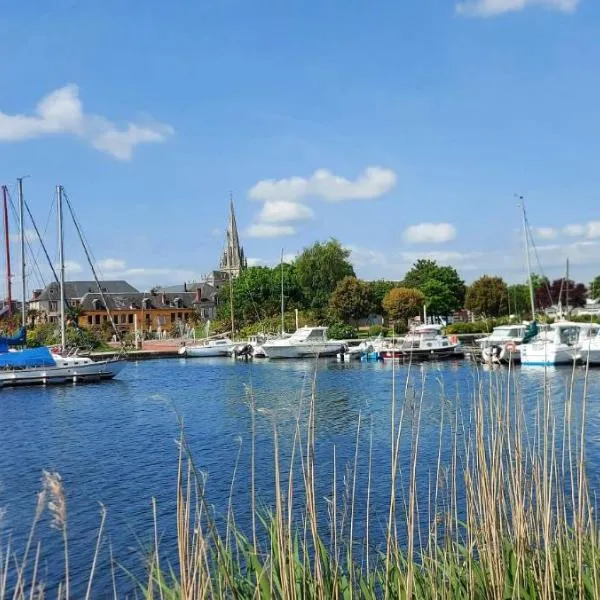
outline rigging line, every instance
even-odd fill
[[[531,227],[528,220],[527,216],[525,216],[526,228],[526,234],[532,247],[533,247],[536,260],[538,266],[542,277],[543,284],[547,293],[549,301],[552,305],[553,301],[549,285],[548,283],[549,281],[544,271],[539,257],[538,250],[533,238],[531,231]]]
[[[91,256],[85,241],[82,231],[80,227],[69,198],[67,194],[63,195],[70,213],[90,267],[99,290],[99,294],[101,298],[108,316],[109,320],[117,338],[120,342],[122,351],[125,351],[124,343],[121,335],[114,321],[103,291],[97,276],[96,270],[91,260]]]
[[[26,276],[30,276],[34,273],[38,278],[38,282],[42,281],[41,282],[45,288],[45,281],[40,268],[37,258],[34,253],[31,243],[27,236],[24,232],[19,232],[19,235],[25,235],[24,239],[26,247],[29,251],[30,257],[32,261],[32,266],[30,271],[26,272]],[[14,218],[17,219],[17,212],[11,195],[9,191],[8,196],[10,205],[12,212]],[[39,250],[38,255],[39,257]]]

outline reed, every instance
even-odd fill
[[[316,385],[298,400],[293,439],[282,440],[277,416],[260,409],[250,389],[248,400],[251,422],[251,506],[236,507],[232,501],[242,444],[240,439],[224,526],[220,527],[209,504],[205,478],[196,466],[182,427],[179,449],[176,516],[177,558],[169,566],[160,561],[159,529],[154,502],[154,543],[144,582],[138,582],[138,593],[146,598],[193,600],[203,598],[326,599],[425,598],[429,599],[600,598],[600,540],[585,467],[587,382],[581,397],[576,396],[574,380],[581,372],[574,372],[564,407],[555,414],[549,385],[540,386],[533,422],[526,417],[533,413],[521,396],[517,373],[503,372],[486,383],[475,374],[476,384],[469,410],[462,415],[440,385],[441,415],[435,469],[425,474],[419,469],[425,381],[406,382],[397,398],[395,383],[390,416],[391,449],[389,502],[380,547],[373,548],[372,480],[373,421],[366,428],[363,414],[357,420],[352,464],[345,469],[340,491],[340,470],[335,447],[330,498],[319,498],[316,455]],[[58,593],[63,599],[69,596],[68,538],[64,490],[57,474],[48,474],[24,553],[18,560],[8,545],[0,553],[0,600],[46,597],[36,578],[39,546],[32,560],[35,532],[44,504],[50,501],[51,515],[64,537],[65,577]],[[255,494],[255,432],[258,419],[269,419],[273,434],[273,505],[260,509]],[[243,532],[237,527],[236,511],[252,511],[250,532]],[[104,508],[88,588],[89,598],[106,514]],[[281,443],[290,444],[289,463],[282,464]],[[400,470],[404,450],[410,452],[409,469]],[[369,443],[360,445],[364,429]],[[119,597],[113,576],[113,597]],[[357,484],[366,479],[366,490]],[[366,468],[360,459],[366,453]]]

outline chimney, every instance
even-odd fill
[[[184,292],[185,292],[189,291],[187,289],[187,284],[188,283],[184,282]]]
[[[167,300],[166,293],[163,291],[161,294],[161,302],[163,306],[167,305]]]
[[[196,289],[195,300],[195,302],[199,303],[201,300],[202,293],[201,289],[202,288],[198,286]]]

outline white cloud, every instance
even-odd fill
[[[568,236],[573,237],[584,237],[588,239],[596,239],[600,238],[600,221],[591,221],[584,224],[571,224],[563,228],[563,233]]]
[[[314,218],[314,212],[311,208],[299,203],[288,201],[266,201],[258,217],[262,223],[277,223],[299,221],[309,220]]]
[[[345,247],[351,252],[350,261],[357,266],[386,266],[388,262],[386,255],[382,252],[354,245],[349,245]]]
[[[19,141],[57,134],[70,134],[85,140],[95,148],[108,154],[119,160],[130,160],[135,148],[138,144],[164,142],[174,131],[171,126],[159,123],[150,122],[144,125],[129,122],[123,129],[102,116],[86,114],[79,96],[79,87],[74,84],[69,84],[52,92],[40,100],[36,107],[34,116],[29,116],[20,114],[12,115],[0,112],[0,141],[9,142]]]
[[[372,199],[380,197],[388,192],[396,185],[397,177],[393,171],[377,166],[366,167],[356,180],[352,181],[340,176],[336,175],[325,169],[318,169],[308,178],[298,177],[276,180],[271,179],[259,181],[248,193],[251,199],[266,201],[284,201],[293,202],[305,197],[314,196],[330,201],[340,201],[358,199]]]
[[[283,258],[283,262],[289,264],[294,262],[298,256],[298,253],[284,253]]]
[[[548,240],[556,237],[558,233],[556,229],[548,227],[537,227],[534,232],[537,238]]]
[[[296,232],[295,228],[289,225],[278,225],[263,223],[258,223],[250,226],[246,233],[248,237],[265,238],[288,236],[294,235]]]
[[[568,236],[573,237],[579,237],[585,235],[585,226],[581,225],[571,224],[573,225],[568,225],[563,228],[563,233]]]
[[[486,17],[491,17],[506,13],[520,11],[526,8],[535,6],[567,13],[572,12],[579,6],[579,0],[464,0],[456,4],[456,12],[465,16]]]
[[[404,233],[404,239],[409,243],[444,243],[456,239],[456,229],[452,224],[446,223],[422,223],[420,224],[411,226],[406,229]]]
[[[266,261],[260,258],[247,258],[247,263],[248,267],[252,267],[265,265]]]
[[[103,259],[98,261],[98,265],[100,269],[108,271],[119,271],[125,269],[126,265],[125,261],[118,259],[106,258],[108,259]]]
[[[591,221],[586,226],[586,237],[589,239],[595,239],[600,238],[600,221]]]
[[[223,235],[223,230],[219,228],[213,228],[211,232],[211,235],[214,237],[219,237]]]
[[[83,272],[83,267],[78,263],[74,261],[70,261],[66,260],[64,264],[65,264],[65,272],[70,275],[75,274],[77,274]]]

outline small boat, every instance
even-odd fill
[[[367,341],[353,340],[351,341],[346,341],[341,351],[337,354],[338,359],[348,362],[352,360],[360,360],[363,355],[372,353],[374,351],[371,343]]]
[[[521,362],[522,366],[551,366],[572,363],[580,358],[580,334],[587,324],[564,321],[560,321],[550,325],[546,330],[540,331],[536,337],[520,346]]]
[[[88,357],[74,356],[65,357],[53,352],[47,347],[43,347],[19,350],[7,352],[0,355],[0,386],[5,387],[23,385],[73,383],[105,380],[114,378],[126,365],[126,361],[122,359],[114,359],[99,361],[94,361]]]
[[[475,340],[475,342],[481,349],[481,356],[484,362],[489,363],[506,363],[520,360],[520,353],[519,348],[524,339],[527,326],[526,324],[514,324],[512,325],[502,325],[494,328],[490,335]]]
[[[178,354],[187,357],[225,357],[230,356],[232,352],[237,345],[225,336],[224,338],[209,340],[202,344],[188,346],[186,345],[181,346],[178,352]]]
[[[413,329],[405,338],[398,343],[388,348],[382,346],[381,355],[384,360],[390,359],[407,361],[414,360],[425,360],[455,358],[462,356],[461,346],[457,338],[450,338],[442,334],[443,325],[423,325]]]
[[[304,358],[322,356],[336,356],[342,349],[344,345],[342,341],[328,340],[327,335],[328,327],[303,327],[296,330],[296,332],[287,338],[266,341],[262,346],[267,357],[271,359],[288,358]]]

